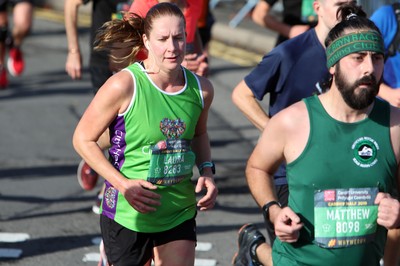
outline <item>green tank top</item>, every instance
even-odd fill
[[[304,226],[300,233],[299,240],[293,244],[283,243],[278,239],[274,242],[273,251],[274,265],[378,265],[383,254],[387,230],[376,223],[377,206],[373,203],[378,191],[390,193],[397,183],[396,178],[397,162],[391,145],[389,124],[390,120],[390,109],[387,103],[377,99],[369,117],[356,123],[346,123],[338,121],[329,116],[326,112],[317,96],[313,96],[304,100],[308,111],[310,123],[310,132],[307,144],[301,155],[294,161],[287,165],[287,175],[289,190],[289,199],[288,204],[295,213],[299,214]]]
[[[140,232],[160,232],[170,229],[195,216],[196,210],[196,201],[194,189],[191,179],[195,156],[190,147],[198,120],[204,106],[202,92],[197,77],[187,69],[183,68],[186,84],[181,90],[175,93],[167,93],[158,88],[147,75],[144,68],[138,62],[125,69],[131,73],[135,84],[135,91],[127,111],[117,117],[110,126],[110,137],[112,145],[109,151],[110,162],[127,178],[146,180],[158,186],[155,192],[161,195],[161,204],[154,213],[142,214],[137,212],[127,201],[110,183],[106,181],[106,188],[101,208],[103,214],[129,229]]]

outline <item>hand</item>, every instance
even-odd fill
[[[200,209],[200,211],[207,210],[208,210],[214,207],[218,193],[218,190],[212,177],[202,176],[200,176],[197,182],[196,189],[195,187],[195,192],[198,193],[203,189],[203,187],[207,189],[207,191],[206,195],[201,198],[198,202],[197,205]]]
[[[400,204],[398,200],[391,197],[390,194],[386,193],[379,192],[375,200],[375,204],[378,204],[378,214],[377,223],[382,226],[386,227],[388,229],[392,229],[397,228],[400,224],[399,218],[400,212]]]
[[[208,73],[208,65],[207,58],[206,54],[199,55],[195,53],[190,53],[192,54],[187,54],[185,55],[185,59],[182,63],[183,66],[200,76],[206,76]]]
[[[127,187],[124,192],[123,195],[134,209],[141,213],[147,213],[156,211],[156,208],[153,206],[157,206],[161,205],[160,200],[160,195],[149,190],[156,190],[158,187],[151,183],[144,180],[127,180]]]
[[[290,29],[288,39],[293,38],[305,32],[310,29],[310,26],[308,25],[293,25]]]
[[[288,207],[284,207],[286,208],[281,209],[277,215],[273,222],[274,223],[275,233],[278,238],[283,242],[293,243],[297,241],[300,234],[300,229],[304,226],[301,222],[300,217],[295,213]]]
[[[76,51],[77,52],[69,52],[67,56],[66,64],[65,65],[65,69],[69,76],[73,79],[81,79],[82,69],[82,60],[80,52]]]

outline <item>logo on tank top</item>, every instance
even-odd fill
[[[173,119],[165,118],[161,120],[160,125],[160,129],[164,136],[168,139],[177,139],[184,133],[186,129],[186,125],[184,121],[183,122],[180,118],[176,119]]]
[[[105,203],[109,209],[114,209],[116,205],[117,191],[115,188],[111,187],[108,187],[104,193],[104,197]]]
[[[354,141],[352,145],[353,157],[353,162],[358,166],[364,168],[368,168],[374,166],[377,162],[377,151],[379,150],[379,146],[377,142],[373,139],[369,137],[365,136],[361,137]]]

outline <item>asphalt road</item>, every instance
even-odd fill
[[[89,192],[81,190],[76,179],[76,169],[80,159],[72,148],[71,139],[75,127],[81,115],[92,98],[89,76],[86,68],[82,81],[73,81],[65,74],[64,67],[67,48],[63,24],[52,19],[48,20],[36,15],[32,33],[26,40],[23,47],[26,63],[26,70],[20,78],[10,78],[10,89],[0,91],[0,181],[0,265],[39,265],[43,266],[66,265],[97,265],[98,244],[100,233],[97,216],[91,210],[95,195],[101,184],[94,190]],[[258,137],[258,133],[231,103],[230,96],[233,87],[250,71],[251,67],[244,67],[220,58],[217,47],[222,47],[212,43],[211,72],[210,79],[214,85],[216,94],[209,118],[209,131],[212,147],[213,158],[217,166],[216,180],[220,193],[216,207],[213,211],[197,213],[199,248],[196,254],[196,265],[230,265],[232,256],[237,248],[237,231],[244,223],[251,222],[259,224],[262,228],[262,217],[249,193],[244,177],[244,169],[246,161]],[[87,29],[81,29],[81,44],[86,67],[89,41]],[[241,57],[240,51],[236,51],[234,57]],[[225,53],[228,48],[221,48]]]

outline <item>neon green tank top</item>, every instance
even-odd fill
[[[128,179],[144,179],[159,186],[155,192],[161,195],[161,206],[157,206],[154,213],[142,214],[136,211],[119,192],[106,181],[106,188],[101,208],[103,214],[129,229],[140,232],[158,232],[170,229],[195,216],[196,210],[196,201],[194,189],[191,179],[195,156],[190,147],[190,142],[194,136],[196,125],[204,105],[200,85],[196,76],[183,67],[186,84],[181,90],[175,93],[167,93],[161,90],[153,83],[140,63],[135,63],[124,70],[131,73],[134,80],[135,90],[131,103],[126,112],[118,116],[110,126],[110,137],[112,146],[109,150],[110,162]]]
[[[383,254],[387,230],[376,224],[377,206],[373,203],[378,191],[389,192],[395,187],[397,163],[391,144],[389,127],[390,117],[390,109],[387,103],[377,99],[369,117],[356,123],[343,123],[332,118],[326,112],[317,96],[313,96],[303,100],[306,104],[310,121],[310,135],[305,149],[297,159],[287,165],[287,175],[289,190],[289,200],[288,204],[293,211],[299,214],[304,226],[300,233],[299,240],[293,244],[283,243],[278,239],[274,242],[273,251],[274,265],[379,265],[379,261]]]

